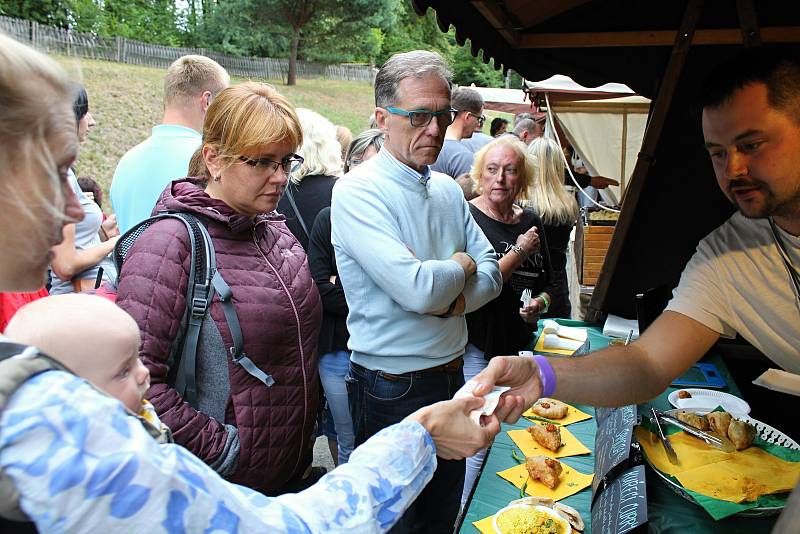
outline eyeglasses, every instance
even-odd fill
[[[391,107],[385,107],[386,111],[396,115],[407,116],[412,127],[426,127],[432,120],[435,117],[439,126],[446,127],[453,123],[457,111],[451,108],[438,111],[410,111],[399,108]]]
[[[287,176],[297,171],[304,162],[304,158],[296,154],[293,154],[284,158],[279,162],[274,161],[267,158],[251,159],[241,155],[239,159],[244,163],[259,170],[266,171],[268,176],[273,175],[277,170],[280,167]]]
[[[478,122],[479,126],[482,127],[486,121],[486,117],[483,115],[478,115],[474,113],[467,111],[466,112],[467,114],[472,116],[475,117]]]

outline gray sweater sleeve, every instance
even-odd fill
[[[236,427],[228,424],[223,425],[227,432],[227,439],[223,450],[217,458],[208,465],[222,477],[229,477],[236,471],[240,446],[238,435],[238,431]]]

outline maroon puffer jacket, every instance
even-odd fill
[[[175,181],[163,192],[154,212],[166,209],[194,213],[208,221],[208,229],[214,243],[218,270],[231,288],[244,339],[244,351],[253,362],[276,380],[269,389],[227,357],[230,391],[223,421],[218,421],[192,408],[167,384],[168,360],[184,312],[190,255],[188,232],[180,221],[167,220],[156,223],[139,237],[130,251],[120,274],[117,304],[134,317],[142,332],[141,358],[151,373],[151,387],[147,396],[179,442],[208,463],[213,463],[224,449],[227,433],[222,422],[237,427],[240,448],[237,466],[231,480],[273,494],[298,473],[310,449],[318,396],[317,344],[321,315],[320,297],[310,275],[306,255],[279,215],[262,215],[253,220],[237,213],[220,200],[212,199],[189,179]],[[209,311],[228,350],[233,345],[221,305],[216,297]]]

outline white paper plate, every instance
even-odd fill
[[[684,388],[674,391],[669,394],[668,399],[671,405],[677,408],[702,412],[707,412],[712,410],[721,405],[725,410],[734,415],[745,415],[749,414],[751,409],[748,403],[742,399],[728,393],[706,389],[690,388]],[[678,398],[679,391],[686,391],[691,394],[692,398],[682,399]]]

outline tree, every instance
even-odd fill
[[[71,11],[70,0],[0,0],[0,14],[7,16],[29,19],[42,24],[65,28],[69,27]]]
[[[252,0],[253,19],[268,25],[284,22],[289,43],[289,69],[287,85],[296,85],[297,60],[302,48],[308,43],[310,51],[315,50],[319,52],[326,47],[330,50],[342,50],[373,36],[372,27],[391,25],[397,0]],[[329,55],[323,53],[316,56],[331,59]]]

